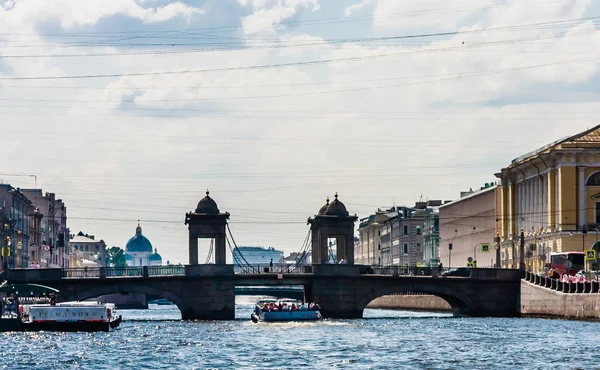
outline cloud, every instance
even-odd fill
[[[310,8],[314,12],[319,9],[318,0],[239,0],[242,5],[246,5],[251,4],[253,8],[254,12],[242,19],[243,32],[248,35],[259,33],[273,33],[279,28],[281,23],[297,14],[298,10],[302,8]]]
[[[60,20],[61,27],[67,29],[94,24],[104,17],[120,14],[149,23],[161,22],[178,17],[188,18],[194,15],[203,14],[202,9],[189,6],[179,1],[170,3],[162,7],[143,7],[134,0],[113,0],[109,1],[97,0],[76,1],[66,0],[53,0],[51,4],[44,0],[33,0],[29,1],[9,3],[5,4],[4,9],[0,8],[0,21],[16,20],[25,24],[33,22],[37,23],[56,19]]]
[[[593,59],[600,34],[593,24],[584,21],[501,29],[506,26],[579,18],[592,6],[589,1],[549,2],[541,9],[539,1],[495,2],[498,6],[464,2],[459,5],[440,4],[435,8],[405,1],[406,8],[389,8],[379,18],[393,20],[383,31],[376,17],[371,32],[347,36],[411,35],[410,26],[469,31],[445,37],[347,42],[330,41],[349,24],[325,23],[320,28],[302,24],[301,9],[315,10],[316,2],[233,1],[231,11],[242,18],[276,8],[284,12],[266,15],[270,44],[256,42],[263,37],[242,35],[235,27],[211,29],[212,23],[194,25],[195,30],[164,36],[166,40],[194,42],[185,53],[170,53],[171,47],[145,48],[158,54],[144,55],[136,47],[75,46],[39,33],[36,26],[53,19],[72,28],[103,18],[112,22],[138,13],[123,5],[112,10],[94,8],[74,14],[25,10],[18,2],[0,22],[6,44],[0,54],[55,54],[134,53],[130,55],[71,57],[1,58],[3,76],[37,76],[196,70],[325,60],[329,62],[271,68],[243,68],[229,71],[70,80],[26,81],[0,80],[0,99],[5,147],[2,151],[5,173],[35,173],[43,190],[57,193],[67,203],[70,229],[93,233],[111,245],[123,245],[133,234],[139,217],[145,232],[165,259],[187,263],[187,230],[183,224],[184,213],[192,210],[208,187],[222,210],[231,212],[231,228],[239,245],[266,245],[284,249],[287,253],[299,250],[308,231],[305,219],[313,214],[337,191],[351,213],[365,216],[382,206],[413,203],[422,194],[431,199],[454,199],[461,190],[494,180],[493,173],[517,156],[560,137],[594,125],[598,110],[598,60]],[[141,27],[144,34],[165,31],[167,15]],[[197,45],[239,43],[250,37],[254,42],[221,50]],[[300,20],[294,32],[280,24],[281,20]],[[339,2],[336,17],[357,1]],[[28,181],[17,177],[4,180],[30,188]],[[83,33],[71,29],[70,33],[91,42]],[[215,3],[204,2],[201,9],[211,9]],[[257,25],[243,31],[262,32]]]
[[[344,12],[345,16],[350,16],[361,10],[365,7],[373,3],[373,0],[363,0],[363,1],[359,3],[353,4],[347,7],[346,8]]]

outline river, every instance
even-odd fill
[[[237,320],[228,322],[181,322],[177,306],[152,306],[149,310],[121,310],[125,320],[117,331],[109,333],[2,333],[0,342],[3,353],[3,368],[14,369],[126,369],[324,369],[600,369],[600,355],[597,349],[600,342],[600,323],[539,319],[494,319],[456,318],[444,313],[379,310],[365,310],[365,318],[360,320],[326,320],[314,323],[252,323],[249,319],[253,303],[243,296],[236,309]]]

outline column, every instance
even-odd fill
[[[548,225],[552,230],[556,225],[556,169],[551,169],[547,174],[547,207],[548,205],[547,220]]]
[[[225,265],[226,263],[226,242],[225,233],[216,236],[215,239],[214,249],[215,257],[215,264],[218,265]]]
[[[348,230],[347,235],[344,239],[345,244],[346,248],[346,256],[347,264],[352,265],[354,265],[355,261],[354,260],[354,238],[350,236],[354,235],[354,225],[351,225]]]
[[[507,179],[502,179],[501,196],[501,212],[500,216],[501,222],[501,236],[506,240],[509,233],[509,223],[512,218],[510,214],[508,209],[509,203],[509,188]]]
[[[342,259],[346,259],[346,261],[348,260],[346,244],[346,238],[342,236],[343,237],[336,237],[336,257],[337,261],[335,262],[339,262]]]
[[[197,265],[198,263],[198,241],[197,237],[190,236],[189,239],[189,265]]]
[[[587,214],[585,183],[585,167],[578,167],[578,186],[577,184],[578,190],[578,224],[580,228],[587,224],[586,218]]]
[[[555,177],[554,175],[555,181],[555,200],[554,204],[555,204],[554,208],[555,216],[555,227],[560,227],[560,212],[559,214],[560,207],[559,203],[560,199],[559,194],[559,171],[555,169]]]
[[[515,210],[516,204],[516,197],[517,185],[511,182],[510,187],[510,199],[509,203],[510,213],[510,222],[509,224],[510,228],[509,232],[512,236],[516,235],[516,208]]]

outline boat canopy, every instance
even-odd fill
[[[26,296],[42,296],[52,294],[56,294],[60,291],[51,287],[35,284],[10,284],[6,285],[0,286],[0,293],[15,294],[23,297]]]

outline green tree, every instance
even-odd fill
[[[126,265],[125,253],[123,249],[119,247],[115,246],[112,246],[108,251],[108,256],[109,262],[112,266],[117,267],[125,267]]]

